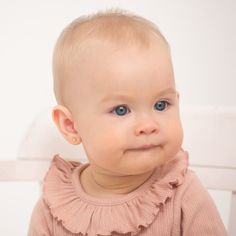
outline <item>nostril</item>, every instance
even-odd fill
[[[146,130],[141,130],[140,134],[141,133],[151,133],[155,132],[155,129],[144,129]]]
[[[144,125],[146,126],[141,126],[137,128],[135,133],[137,134],[135,135],[146,134],[150,134],[159,132],[159,130],[157,126],[155,125],[156,126],[152,125]]]

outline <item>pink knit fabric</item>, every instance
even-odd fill
[[[188,163],[188,156],[186,152],[181,151],[170,162],[163,166],[156,168],[151,177],[142,185],[132,192],[118,199],[98,199],[87,194],[83,189],[79,180],[80,173],[88,164],[63,160],[59,155],[55,155],[44,180],[43,194],[37,203],[33,211],[29,228],[28,236],[86,236],[107,235],[116,236],[120,235],[171,236],[211,236],[222,236],[227,235],[226,231],[215,206],[211,198],[208,193],[201,184],[193,171],[187,169]]]

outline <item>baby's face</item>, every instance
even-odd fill
[[[74,68],[77,68],[80,73],[76,75],[76,69],[73,71],[75,78],[80,78],[74,83],[73,108],[74,120],[79,134],[91,165],[93,165],[115,175],[140,174],[149,171],[162,164],[175,155],[181,146],[183,137],[179,113],[178,94],[176,93],[170,56],[166,46],[161,42],[156,42],[148,49],[139,49],[135,47],[124,47],[115,50],[98,42],[93,42],[89,48],[88,52],[84,52],[84,56]]]

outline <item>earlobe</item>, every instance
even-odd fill
[[[81,143],[81,139],[78,132],[75,127],[75,123],[72,116],[71,112],[64,106],[60,105],[56,105],[53,109],[52,112],[52,118],[58,129],[64,137],[68,142],[74,145],[77,145]]]

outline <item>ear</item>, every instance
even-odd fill
[[[64,106],[60,105],[57,105],[53,108],[52,113],[52,118],[58,129],[64,137],[68,142],[74,145],[77,145],[81,143],[82,141],[82,140],[78,132],[79,131],[75,129],[76,125],[73,119],[71,112]]]

